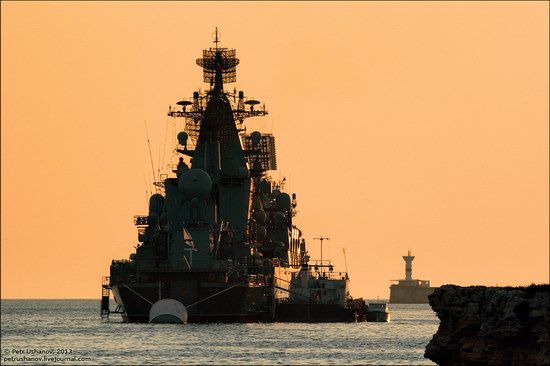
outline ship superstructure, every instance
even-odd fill
[[[267,115],[265,106],[259,107],[259,101],[246,98],[243,91],[226,92],[223,85],[236,81],[236,67],[239,62],[235,49],[218,48],[218,33],[216,29],[215,47],[204,50],[197,63],[203,70],[204,81],[210,85],[206,91],[195,91],[190,99],[177,102],[177,108],[169,107],[168,116],[185,119],[185,130],[177,135],[178,144],[177,151],[181,156],[171,178],[167,176],[155,184],[159,191],[150,197],[148,215],[136,216],[134,221],[138,231],[138,245],[128,260],[112,260],[109,279],[104,280],[104,290],[111,290],[124,320],[131,322],[147,322],[151,304],[160,299],[168,298],[178,300],[188,308],[190,322],[233,322],[270,321],[280,300],[288,297],[288,289],[292,273],[298,271],[305,242],[301,232],[293,223],[297,203],[295,194],[291,196],[283,191],[281,185],[270,178],[266,172],[276,169],[275,136],[257,131],[247,134],[243,126],[245,118]]]

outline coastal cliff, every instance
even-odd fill
[[[440,319],[439,329],[426,347],[425,357],[443,366],[448,365],[550,365],[550,285],[532,285],[528,287],[486,287],[482,286],[464,287],[446,285],[434,291],[429,297],[430,305]]]

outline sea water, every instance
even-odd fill
[[[110,320],[101,320],[99,313],[100,300],[1,300],[1,364],[108,364],[112,365],[123,364],[217,364],[221,365],[238,364],[280,364],[284,365],[321,364],[357,364],[408,365],[434,364],[423,356],[425,347],[437,329],[439,321],[428,304],[390,304],[391,321],[387,323],[316,323],[196,324],[131,324],[123,323],[119,314],[111,314]]]

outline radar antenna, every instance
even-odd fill
[[[223,92],[223,84],[236,82],[236,68],[240,61],[236,56],[236,50],[219,46],[221,35],[217,27],[211,36],[216,47],[203,50],[202,57],[197,59],[196,62],[203,70],[203,81],[210,84],[211,89],[205,92],[198,91],[193,93],[193,97],[179,101],[177,104],[181,109],[177,110],[170,107],[168,111],[168,116],[173,117],[185,118],[185,128],[190,138],[191,143],[187,146],[187,150],[191,150],[194,146],[200,133],[205,110],[209,100],[214,95],[214,91],[230,96],[232,94]],[[239,91],[237,100],[237,90],[234,89],[233,96],[233,100],[237,105],[235,109],[232,105],[232,110],[235,121],[241,126],[245,118],[268,115],[264,105],[259,107],[260,102],[256,100],[245,98],[244,93]]]
[[[212,84],[216,79],[216,73],[220,71],[223,83],[230,83],[236,81],[236,67],[239,63],[239,59],[237,58],[235,49],[222,48],[218,48],[218,44],[220,41],[221,35],[216,26],[216,30],[212,34],[215,44],[215,48],[212,48],[203,50],[203,57],[197,60],[197,64],[203,68],[203,81]],[[219,85],[219,86],[221,90],[221,85]]]

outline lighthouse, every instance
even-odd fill
[[[411,250],[408,250],[408,256],[402,256],[405,262],[405,279],[393,280],[399,282],[395,284],[390,285],[390,303],[428,303],[428,296],[433,292],[435,288],[430,286],[430,280],[413,279],[412,272],[412,262],[416,256],[411,256]]]
[[[403,258],[405,261],[405,280],[408,281],[412,281],[412,261],[413,261],[415,257],[413,256],[411,256],[411,252],[412,251],[408,250],[408,254],[407,256],[403,256]]]

